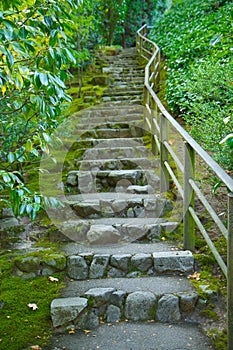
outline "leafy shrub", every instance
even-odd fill
[[[233,15],[232,2],[227,0],[223,1],[210,0],[203,2],[199,0],[180,0],[175,2],[171,9],[165,13],[162,18],[156,21],[151,35],[161,48],[168,67],[168,73],[166,89],[166,95],[169,106],[174,115],[179,115],[184,118],[191,133],[206,150],[211,151],[213,155],[221,164],[229,169],[233,169],[233,162],[232,151],[227,144],[224,148],[219,142],[232,131],[233,122],[223,123],[224,119],[232,114],[233,104],[233,69],[232,60],[233,56],[232,37],[233,31],[231,23]]]

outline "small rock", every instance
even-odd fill
[[[61,326],[73,321],[76,320],[79,315],[87,306],[87,298],[74,297],[72,298],[62,298],[54,299],[51,304],[51,315],[54,328],[55,327]]]
[[[110,262],[111,266],[112,266],[123,271],[128,272],[130,267],[130,264],[131,254],[115,254],[111,256]]]
[[[112,323],[120,320],[121,318],[121,312],[120,308],[114,305],[109,305],[107,309],[106,315],[107,317],[107,321],[108,323]]]
[[[152,266],[152,258],[151,254],[139,253],[140,254],[136,254],[132,257],[131,262],[132,266],[143,272],[145,272],[149,270]]]
[[[189,251],[170,251],[166,252],[157,252],[153,253],[154,265],[155,271],[159,273],[173,272],[182,273],[187,273],[193,271],[194,263],[194,258],[191,252]]]
[[[166,295],[165,295],[159,299],[158,304],[158,306],[156,314],[156,319],[161,322],[176,322],[180,320],[181,316],[179,308],[179,299],[177,296],[170,294]]]
[[[110,256],[109,254],[101,254],[97,255],[98,254],[94,255],[90,268],[90,276],[88,276],[92,279],[100,278],[104,277],[107,267],[109,262]]]
[[[126,300],[125,311],[125,315],[129,320],[136,321],[141,321],[150,320],[155,318],[155,314],[156,298],[154,294],[150,292],[147,292],[140,291],[129,294]]]
[[[88,302],[89,306],[96,307],[98,307],[109,302],[110,299],[112,294],[115,290],[114,288],[92,288],[86,292],[84,296],[88,298]]]
[[[90,229],[87,234],[87,238],[91,244],[106,244],[117,243],[121,237],[119,232],[113,226],[109,225],[92,225]]]
[[[88,278],[88,266],[84,258],[78,255],[74,255],[67,258],[67,273],[70,278],[77,280],[83,280]]]
[[[191,293],[178,293],[178,295],[180,299],[180,309],[182,312],[189,313],[194,311],[196,305],[198,300],[198,296],[197,293],[193,292]]]

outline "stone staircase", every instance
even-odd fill
[[[102,105],[80,112],[78,128],[79,136],[71,152],[78,150],[78,157],[74,157],[71,169],[66,169],[66,182],[67,194],[64,200],[65,207],[58,213],[63,219],[59,230],[72,241],[63,247],[67,260],[66,267],[67,285],[60,298],[53,300],[51,307],[52,322],[56,330],[94,329],[106,323],[117,323],[125,321],[146,321],[172,324],[190,322],[199,305],[198,296],[187,276],[194,272],[194,259],[191,252],[181,250],[163,240],[166,231],[174,232],[178,224],[172,217],[173,203],[159,193],[158,161],[144,144],[143,109],[141,103],[144,71],[138,63],[135,49],[128,49],[116,56],[100,57],[104,66],[103,71],[112,78],[113,83],[104,93]],[[69,207],[75,214],[75,219],[70,219],[66,212]],[[210,349],[203,344],[202,349]],[[72,346],[68,349],[79,349]]]

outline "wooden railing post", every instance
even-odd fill
[[[183,211],[184,234],[184,249],[193,251],[195,247],[195,224],[192,216],[189,211],[189,206],[194,207],[194,192],[189,182],[190,179],[194,179],[195,165],[195,152],[191,146],[185,140],[184,145],[185,150],[184,169],[184,188]]]
[[[169,174],[165,164],[168,160],[168,152],[164,144],[164,141],[168,141],[168,122],[164,115],[162,113],[160,116],[160,191],[161,193],[166,192],[169,190]]]
[[[228,242],[227,273],[227,292],[228,290],[227,297],[227,321],[228,343],[228,350],[233,350],[233,193],[229,193],[228,196]]]

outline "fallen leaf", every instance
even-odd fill
[[[35,311],[39,308],[38,307],[35,303],[28,303],[30,304],[26,305],[34,311]]]
[[[193,279],[199,281],[200,279],[200,273],[196,272],[192,273],[194,274],[188,276],[189,279]]]
[[[173,145],[175,143],[175,139],[171,139],[168,141],[169,145]]]
[[[75,334],[75,329],[73,328],[71,328],[68,333],[71,334]]]
[[[42,348],[38,345],[33,345],[35,346],[31,346],[30,349],[37,350],[42,350]]]
[[[84,330],[84,333],[87,334],[91,333],[91,330]]]
[[[49,276],[48,279],[50,282],[58,282],[59,280],[59,279],[52,276]]]

